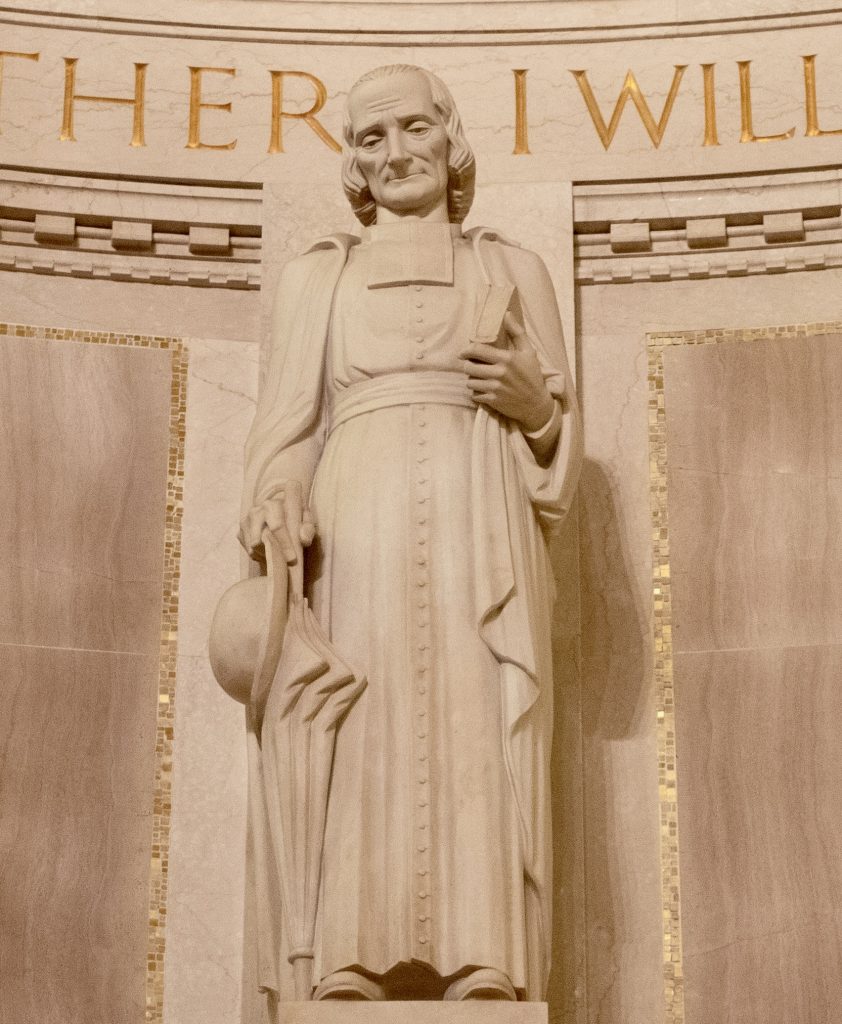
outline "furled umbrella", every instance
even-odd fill
[[[261,742],[266,806],[276,865],[297,1000],[312,998],[314,945],[327,807],[337,729],[367,684],[333,648],[304,597],[300,565],[289,571],[279,541],[267,530],[264,535],[268,574],[271,580],[271,609],[268,626],[258,660],[252,692],[252,712],[262,719]]]

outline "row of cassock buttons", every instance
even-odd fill
[[[417,888],[416,893],[417,941],[420,947],[428,947],[429,937],[427,926],[429,919],[429,824],[429,713],[430,633],[428,523],[430,473],[428,443],[428,414],[424,405],[415,407],[415,487],[416,499],[415,550],[416,590],[414,664],[415,693],[414,698],[414,721],[417,780],[417,792],[415,822]]]

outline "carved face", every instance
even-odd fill
[[[448,139],[442,120],[434,105],[429,86],[424,76],[414,72],[406,72],[366,82],[356,88],[349,97],[349,110],[358,162],[378,210],[383,208],[398,216],[423,215],[443,202],[446,211],[448,176]]]

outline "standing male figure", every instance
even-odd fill
[[[474,161],[452,99],[436,76],[413,66],[393,65],[364,74],[349,93],[345,122],[343,184],[364,231],[323,239],[284,268],[275,309],[270,368],[248,444],[241,538],[249,553],[259,558],[265,528],[279,536],[290,567],[305,565],[305,593],[325,636],[367,685],[338,727],[327,805],[313,956],[313,998],[543,999],[550,966],[552,845],[549,804],[552,697],[550,630],[553,583],[544,534],[564,517],[573,498],[581,459],[580,427],[552,284],[540,258],[487,230],[461,233],[474,189]],[[291,999],[289,950],[277,894],[277,866],[284,861],[267,832],[256,829],[262,987]],[[502,346],[474,342],[483,302],[494,287],[516,287],[519,300],[505,316]]]

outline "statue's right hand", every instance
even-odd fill
[[[310,510],[304,506],[302,483],[295,481],[288,481],[269,498],[253,508],[242,518],[238,536],[241,543],[251,557],[256,558],[262,555],[264,530],[268,529],[277,539],[288,565],[301,564],[303,560],[303,548],[311,544],[315,536],[315,528]]]

